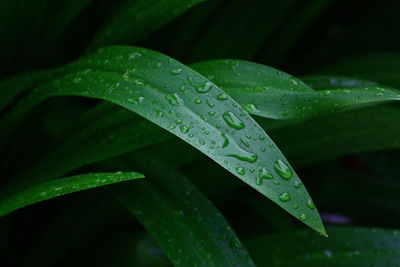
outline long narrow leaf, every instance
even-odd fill
[[[398,266],[400,263],[400,244],[399,240],[400,235],[399,231],[393,230],[372,229],[362,228],[329,228],[330,237],[327,239],[319,239],[312,233],[306,231],[283,235],[277,235],[257,237],[246,243],[256,263],[260,266],[357,266]]]
[[[85,58],[60,70],[65,76],[52,82],[37,88],[14,108],[3,120],[2,130],[31,108],[48,97],[66,95],[96,98],[109,101],[135,112],[174,134],[198,149],[235,175],[272,200],[291,214],[318,231],[325,234],[319,215],[305,188],[283,155],[264,131],[237,103],[214,84],[189,68],[172,59],[153,51],[131,47],[110,47]]]
[[[71,193],[97,187],[144,177],[142,174],[132,172],[126,173],[118,172],[116,173],[98,173],[79,175],[61,179],[58,179],[36,185],[11,196],[0,201],[0,216],[4,216],[13,211],[38,202],[50,199]]]
[[[233,265],[244,266],[254,266],[246,250],[222,215],[185,177],[154,160],[142,160],[141,166],[149,179],[117,192],[116,195],[133,215],[143,224],[170,259],[175,266],[229,266]],[[132,160],[137,163],[138,158]]]

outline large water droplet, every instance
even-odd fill
[[[166,101],[167,99],[171,105],[176,106],[183,105],[184,103],[184,101],[179,97],[180,96],[176,93],[172,94],[167,94],[165,97]]]
[[[289,193],[285,192],[281,193],[279,196],[279,200],[283,202],[286,202],[290,200],[291,199]]]
[[[239,160],[244,161],[251,163],[253,163],[257,160],[258,156],[257,154],[247,151],[241,148],[238,144],[232,137],[228,136],[227,137],[225,133],[222,133],[221,136],[223,137],[224,141],[222,148],[227,148],[225,149],[229,150],[226,154],[227,156],[232,157],[233,157]]]
[[[237,130],[240,130],[244,128],[245,126],[242,120],[238,118],[235,114],[229,111],[223,113],[223,118],[228,125],[233,128]]]
[[[292,172],[290,168],[281,160],[279,159],[274,163],[274,167],[277,172],[283,179],[287,179],[287,180],[291,178],[292,176]]]

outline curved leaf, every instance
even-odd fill
[[[264,131],[238,104],[215,85],[194,71],[178,62],[161,54],[149,50],[132,47],[109,47],[63,68],[59,72],[67,74],[61,78],[37,88],[17,105],[3,120],[2,130],[32,107],[48,97],[65,95],[90,97],[109,101],[135,112],[174,134],[198,149],[235,175],[272,200],[287,211],[321,233],[325,233],[319,216],[306,190],[293,170],[277,147]]]
[[[352,108],[360,107],[368,104],[372,104],[390,101],[396,101],[400,99],[400,92],[395,89],[375,85],[371,85],[361,88],[314,91],[301,81],[287,74],[275,69],[265,66],[245,61],[233,60],[213,60],[195,64],[191,67],[207,77],[222,88],[228,94],[244,107],[246,111],[253,114],[269,118],[278,119],[308,119]]]
[[[142,174],[131,172],[119,172],[115,173],[100,173],[88,174],[72,176],[67,178],[52,180],[52,181],[39,184],[24,190],[0,201],[0,216],[4,216],[13,211],[38,202],[50,199],[71,193],[97,187],[144,177]]]
[[[190,8],[206,0],[137,0],[130,0],[124,5],[123,5],[110,21],[106,24],[89,45],[87,49],[91,50],[96,49],[102,46],[118,44],[131,44],[140,39],[145,37],[152,32],[171,21]]]
[[[141,157],[127,161],[124,165],[131,166],[132,160],[136,164],[140,161],[137,166],[144,170],[148,179],[144,181],[117,191],[115,195],[124,205],[145,227],[170,259],[175,266],[254,266],[246,250],[241,243],[238,238],[222,215],[186,178],[155,160],[145,160]]]
[[[329,228],[330,237],[327,239],[320,239],[313,233],[306,231],[282,235],[261,236],[249,240],[246,244],[255,262],[260,266],[349,266],[398,266],[400,263],[400,255],[399,251],[400,247],[400,232],[395,230],[390,230],[359,228]]]

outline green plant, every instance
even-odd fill
[[[400,264],[398,231],[366,227],[398,228],[398,216],[390,216],[397,211],[397,165],[400,129],[398,125],[400,92],[398,37],[391,37],[396,31],[388,26],[397,15],[392,13],[399,4],[388,1],[365,3],[365,13],[345,1],[313,0],[228,1],[178,0],[58,1],[5,1],[0,10],[3,59],[0,88],[0,141],[1,153],[0,224],[2,260],[8,266],[64,266],[72,264],[110,266],[303,266],[392,266]],[[337,17],[347,8],[355,12],[345,21]],[[359,33],[366,25],[370,26],[370,35]],[[267,64],[296,73],[294,77]],[[310,195],[323,213],[322,220]],[[370,17],[368,12],[373,12],[380,20]],[[382,34],[381,40],[371,35]],[[295,230],[308,226],[310,230]],[[322,222],[329,225],[327,232]]]

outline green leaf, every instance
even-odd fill
[[[123,44],[131,44],[143,38],[171,21],[193,6],[206,0],[149,0],[130,0],[119,8],[119,10],[114,15],[104,26],[91,42],[88,47],[89,50],[93,50],[106,45]]]
[[[400,92],[396,89],[374,85],[360,88],[328,90],[317,91],[313,90],[301,81],[291,76],[276,69],[250,62],[234,60],[213,60],[195,64],[191,67],[207,77],[224,90],[228,94],[245,108],[247,112],[268,118],[279,119],[308,119],[336,112],[372,104],[380,103],[390,101],[396,101],[400,99]],[[370,84],[365,82],[363,85]]]
[[[390,230],[359,228],[329,228],[330,235],[328,239],[320,239],[313,233],[307,231],[285,234],[256,237],[245,243],[254,260],[258,266],[347,266],[396,266],[400,264],[400,255],[399,251],[400,247],[400,232],[395,230]]]
[[[67,74],[61,78],[37,88],[17,105],[3,120],[2,130],[32,107],[48,97],[64,95],[90,97],[109,101],[135,112],[174,134],[198,149],[245,182],[272,200],[287,211],[321,233],[325,233],[318,213],[314,206],[306,204],[312,202],[305,188],[283,155],[264,131],[236,102],[215,85],[194,71],[178,62],[161,54],[149,50],[132,47],[109,47],[63,68],[58,72]]]
[[[66,178],[53,180],[49,182],[41,183],[17,193],[0,201],[0,216],[4,216],[13,211],[38,202],[50,199],[71,193],[97,187],[144,177],[142,174],[132,172],[126,173],[118,172],[116,173],[99,173],[79,175],[73,176]]]
[[[213,205],[183,176],[157,161],[152,159],[142,160],[137,166],[143,169],[149,179],[138,183],[131,187],[126,187],[116,192],[116,197],[121,200],[124,205],[146,228],[170,259],[175,266],[254,266],[247,252],[225,219]],[[141,160],[137,157],[126,161],[125,166],[131,166],[131,162],[137,163]]]
[[[344,155],[361,152],[400,148],[400,130],[398,126],[400,122],[400,108],[396,105],[380,105],[362,109],[348,111],[300,123],[292,123],[288,125],[283,125],[269,132],[270,135],[295,166],[299,167],[313,164]],[[257,120],[263,128],[268,128],[271,123],[271,120]],[[309,153],[312,148],[313,153]]]

